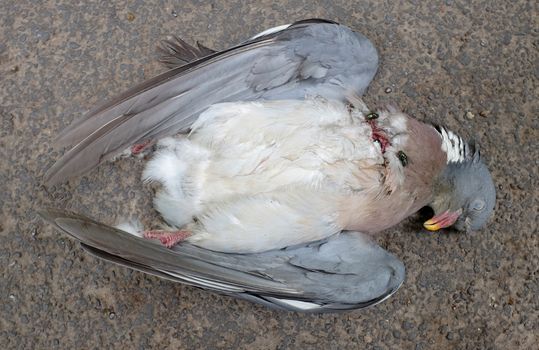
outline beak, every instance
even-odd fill
[[[448,227],[454,224],[462,213],[462,209],[452,212],[448,210],[440,214],[436,215],[431,219],[424,222],[424,226],[427,230],[432,231],[436,231],[440,229]]]

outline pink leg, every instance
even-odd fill
[[[136,144],[131,147],[131,154],[133,155],[137,155],[139,154],[151,144],[151,140],[147,140],[143,142],[142,143]]]
[[[158,239],[164,245],[168,248],[172,248],[173,246],[191,236],[191,232],[184,230],[175,231],[155,230],[154,230],[144,232],[144,237],[150,239]]]

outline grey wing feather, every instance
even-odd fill
[[[64,130],[58,139],[59,145],[75,145],[52,166],[44,177],[48,184],[54,184],[72,176],[81,174],[123,151],[132,145],[187,131],[200,113],[213,104],[221,102],[262,99],[301,99],[313,94],[343,100],[351,93],[362,95],[376,73],[378,62],[376,49],[368,39],[346,27],[331,23],[311,21],[297,23],[282,31],[260,37],[227,50],[215,53],[168,71],[131,89],[112,100],[96,108]]]
[[[212,251],[188,244],[181,244],[170,250],[151,240],[143,239],[76,214],[55,210],[46,210],[39,213],[47,220],[79,241],[84,249],[93,255],[112,262],[164,278],[259,303],[273,308],[307,312],[333,312],[367,307],[381,302],[397,291],[404,279],[404,266],[400,261],[375,244],[366,236],[356,233],[342,233],[328,239],[299,246],[256,254],[231,254]]]

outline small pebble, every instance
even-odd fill
[[[404,322],[402,326],[404,330],[409,330],[413,328],[414,328],[414,323],[409,321],[404,321]]]
[[[482,39],[481,41],[480,39],[480,44],[482,47],[486,47],[488,43],[487,42],[486,40]]]
[[[384,93],[391,93],[393,91],[391,87],[387,87],[384,91],[386,92]]]
[[[75,50],[79,48],[80,48],[80,46],[77,42],[71,41],[67,43],[67,45],[69,49],[71,49]]]
[[[424,343],[417,343],[415,347],[415,350],[421,350],[425,349],[425,347]]]
[[[114,312],[110,312],[109,315],[109,319],[111,320],[115,319],[116,315]]]
[[[467,119],[472,119],[476,116],[470,111],[467,111],[465,115]]]
[[[371,336],[370,335],[366,335],[365,337],[364,335],[364,341],[367,343],[371,343],[373,340]]]

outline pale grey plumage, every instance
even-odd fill
[[[372,242],[368,236],[353,232],[344,232],[321,241],[295,247],[255,254],[230,254],[211,251],[188,244],[177,245],[171,250],[150,240],[143,239],[76,214],[55,210],[43,210],[41,216],[82,243],[83,248],[97,257],[164,278],[252,301],[275,308],[293,311],[316,312],[331,312],[362,308],[376,304],[386,299],[398,289],[404,280],[404,266],[399,260]]]
[[[479,150],[476,144],[472,143],[471,145],[465,144],[467,150],[462,160],[455,162],[450,162],[444,170],[436,184],[436,192],[438,196],[431,205],[436,213],[443,212],[447,210],[452,211],[462,210],[462,213],[454,225],[457,230],[466,231],[468,232],[478,230],[483,227],[491,216],[494,210],[496,198],[496,189],[491,174],[481,158]]]
[[[187,131],[199,114],[212,104],[229,101],[264,99],[302,99],[308,96],[318,95],[332,99],[343,100],[351,94],[362,95],[376,73],[378,62],[377,52],[371,42],[363,36],[335,23],[321,20],[299,21],[283,31],[259,37],[227,50],[215,53],[164,73],[137,86],[114,99],[94,109],[63,131],[57,142],[62,145],[75,145],[51,167],[45,176],[47,183],[54,184],[72,176],[79,175],[135,144]]]

